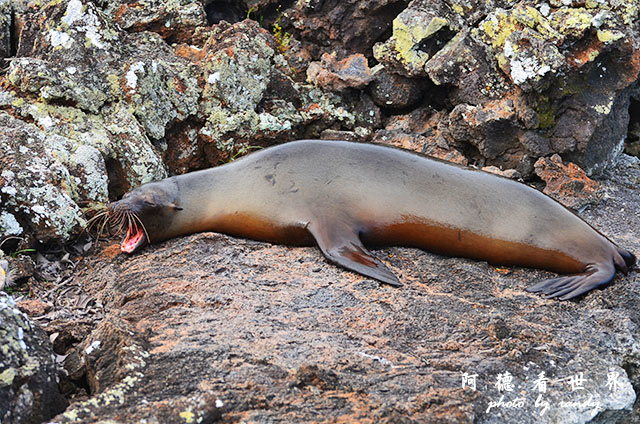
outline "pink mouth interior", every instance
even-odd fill
[[[121,251],[127,253],[132,253],[144,240],[145,236],[142,228],[136,226],[128,227],[126,235],[124,239],[121,244]]]

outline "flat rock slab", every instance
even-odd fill
[[[482,262],[438,256],[414,249],[392,248],[374,251],[406,285],[395,289],[328,264],[317,249],[285,247],[237,239],[213,233],[202,233],[147,247],[133,257],[120,254],[117,245],[107,247],[81,264],[76,277],[88,294],[105,305],[107,316],[77,350],[87,365],[87,380],[94,394],[91,400],[74,403],[56,422],[107,420],[161,422],[353,422],[366,423],[461,422],[578,423],[594,419],[603,422],[630,422],[638,417],[640,346],[639,337],[640,275],[636,269],[626,277],[619,275],[612,285],[575,301],[548,300],[524,290],[535,281],[554,275],[540,270],[495,268]],[[637,160],[625,159],[602,183],[607,193],[602,201],[581,215],[611,239],[638,254],[640,250],[640,168]]]

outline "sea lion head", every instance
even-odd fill
[[[135,189],[124,195],[122,199],[108,205],[107,212],[109,223],[119,231],[126,232],[121,244],[121,250],[126,253],[133,253],[148,242],[156,242],[167,238],[167,231],[175,217],[182,209],[178,204],[175,183],[169,179],[158,182],[149,183]]]

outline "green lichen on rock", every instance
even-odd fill
[[[555,126],[555,111],[553,106],[548,96],[540,95],[535,109],[539,120],[539,129],[547,129],[551,128]]]
[[[393,20],[393,39],[396,41],[394,47],[405,64],[416,64],[416,67],[423,67],[426,62],[429,58],[429,54],[419,51],[419,45],[438,31],[448,25],[448,20],[437,16],[430,19],[427,24],[419,20],[413,19],[409,21],[405,22],[399,17]]]
[[[138,48],[134,55],[129,57],[121,73],[124,77],[124,88],[131,112],[144,127],[148,136],[153,139],[160,139],[165,136],[165,130],[171,122],[184,120],[197,112],[200,93],[197,77],[200,71],[184,59],[178,57],[167,47],[165,42],[157,35],[152,33],[136,34],[135,41]],[[112,87],[117,82],[112,78]]]
[[[558,32],[564,36],[569,36],[575,38],[581,37],[587,29],[591,28],[594,17],[592,12],[582,8],[563,8],[553,13],[550,20],[551,25],[556,28]]]
[[[501,69],[510,77],[513,82],[528,91],[544,89],[544,77],[548,75],[569,71],[571,66],[581,66],[595,59],[603,49],[602,45],[594,44],[591,40],[595,39],[604,44],[610,44],[624,38],[624,33],[617,29],[624,18],[620,15],[621,8],[611,8],[607,3],[582,7],[569,7],[563,4],[558,4],[556,9],[519,5],[510,10],[499,9],[490,14],[473,33],[490,46]],[[578,40],[582,40],[583,51],[575,47]]]
[[[225,49],[217,49],[207,58],[203,65],[206,79],[206,84],[202,95],[203,101],[214,106],[223,105],[232,112],[254,110],[262,99],[269,82],[274,63],[275,50],[269,46],[265,36],[250,37],[236,34],[233,45]]]
[[[199,132],[208,145],[225,154],[222,159],[261,139],[292,138],[292,133],[299,132],[304,125],[317,120],[341,121],[346,113],[341,112],[339,106],[334,107],[332,102],[318,95],[318,102],[307,97],[308,93],[314,90],[313,86],[296,83],[290,79],[286,58],[279,52],[275,40],[253,21],[246,21],[233,25],[223,24],[215,28],[205,46],[209,52],[202,62],[204,85],[199,114],[207,120]],[[285,88],[290,94],[290,99],[281,99],[273,86]],[[303,105],[297,107],[294,102]]]
[[[552,28],[548,20],[536,9],[530,6],[518,6],[511,10],[498,9],[479,24],[480,32],[474,31],[478,36],[490,44],[494,50],[498,51],[504,47],[509,36],[515,32],[530,29],[529,33],[541,40],[557,41],[562,37],[556,30]]]
[[[76,187],[69,171],[56,156],[55,151],[48,148],[53,144],[61,142],[62,136],[48,136],[31,124],[26,124],[0,111],[0,123],[5,130],[0,137],[0,157],[9,157],[13,159],[3,170],[3,185],[0,189],[5,211],[14,215],[22,214],[27,216],[35,236],[41,241],[49,241],[53,239],[67,240],[86,224],[81,211],[73,200],[77,196]]]
[[[41,422],[46,421],[64,409],[65,403],[59,392],[56,381],[56,366],[52,348],[44,332],[30,323],[26,315],[18,309],[13,299],[0,291],[0,371],[0,398],[6,401],[0,402],[0,417],[9,422]]]
[[[598,30],[597,33],[597,37],[600,42],[607,44],[616,41],[624,37],[624,34],[621,33],[616,31],[606,30]]]
[[[381,62],[393,63],[395,68],[408,76],[426,76],[424,66],[434,53],[423,50],[424,45],[443,31],[449,31],[451,24],[448,18],[436,15],[431,12],[409,8],[399,14],[393,21],[392,27],[393,31],[392,35],[386,42],[376,44],[373,49],[373,54],[376,59]]]
[[[76,104],[79,108],[93,112],[98,112],[101,106],[111,99],[109,93],[105,93],[100,85],[92,84],[79,84],[75,75],[78,71],[77,67],[71,66],[61,69],[49,62],[33,58],[18,58],[11,61],[7,78],[9,82],[21,91],[38,95],[41,101],[52,102],[59,101]]]

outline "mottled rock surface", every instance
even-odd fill
[[[105,306],[106,317],[74,351],[87,365],[82,369],[92,391],[92,401],[75,403],[56,422],[94,421],[99,419],[180,422],[184,416],[218,418],[223,422],[456,422],[583,423],[595,417],[596,422],[631,422],[639,411],[635,393],[640,387],[640,348],[639,335],[640,275],[636,270],[577,301],[559,302],[525,292],[527,286],[551,273],[519,268],[495,268],[483,262],[442,257],[414,249],[392,248],[375,251],[406,285],[396,289],[329,265],[316,248],[289,248],[205,233],[176,239],[146,248],[134,256],[121,256],[115,243],[80,264],[75,279],[93,299]],[[601,184],[608,195],[598,204],[583,211],[583,216],[598,229],[634,252],[640,252],[639,160],[627,158]],[[477,375],[476,391],[462,385],[463,374]],[[540,393],[536,385],[543,372],[547,393]]]
[[[39,423],[47,420],[64,410],[67,404],[58,390],[55,357],[52,352],[50,343],[45,333],[31,322],[16,306],[15,302],[4,293],[0,293],[0,422],[10,424]]]
[[[597,202],[600,195],[600,188],[598,183],[586,176],[583,170],[582,170],[573,163],[563,164],[561,158],[557,154],[549,158],[542,158],[537,161],[535,165],[535,172],[545,181],[546,185],[543,191],[546,194],[560,201],[566,206],[577,211],[588,204]]]
[[[116,23],[122,28],[131,32],[149,31],[157,33],[169,42],[183,42],[191,40],[197,27],[207,26],[207,16],[204,6],[204,2],[195,0],[185,1],[181,0],[171,1],[146,0],[133,2],[121,0],[103,2],[104,6],[103,10]]]
[[[78,186],[86,188],[93,176],[95,185],[92,191],[95,200],[105,201],[107,197],[107,186],[102,158],[95,149],[91,149],[87,146],[69,146],[73,142],[61,136],[48,137],[34,125],[26,123],[0,111],[0,126],[4,129],[0,134],[0,198],[4,207],[6,216],[4,225],[8,226],[10,234],[20,234],[22,228],[29,226],[36,237],[43,241],[67,238],[71,234],[80,230],[86,223],[79,208],[74,201],[78,199]],[[102,172],[92,176],[90,165],[94,165],[102,166]],[[29,217],[28,221],[20,223],[14,218],[18,215]],[[78,171],[73,177],[68,168],[74,168]],[[85,182],[75,180],[84,177]]]
[[[539,2],[465,2],[450,6],[445,1],[415,0],[394,19],[392,37],[375,45],[373,54],[385,67],[400,74],[418,79],[428,77],[435,84],[455,87],[445,95],[453,105],[448,129],[457,141],[461,134],[468,133],[471,137],[461,140],[478,148],[480,156],[490,159],[492,166],[513,167],[515,162],[528,161],[527,156],[533,154],[536,158],[549,152],[530,150],[528,142],[533,135],[555,152],[578,164],[590,174],[598,173],[614,161],[627,129],[630,91],[638,77],[640,66],[638,5],[634,2],[605,3]],[[471,118],[480,128],[468,132],[467,115],[477,115]],[[495,119],[496,105],[501,113],[512,111],[514,116]],[[488,116],[478,116],[474,110],[487,111]],[[466,112],[464,121],[459,119],[461,110]],[[490,130],[497,124],[501,131]]]
[[[281,17],[280,22],[284,29],[290,32],[303,43],[304,48],[310,51],[310,56],[317,61],[323,53],[337,52],[341,57],[356,53],[370,54],[372,46],[386,34],[390,28],[393,20],[408,4],[409,0],[347,0],[336,2],[316,0],[294,2],[289,8],[277,9],[276,15]],[[260,0],[249,0],[248,4],[266,3]],[[277,1],[268,1],[273,5],[281,3]]]
[[[357,54],[349,56],[341,60],[337,60],[336,55],[332,55],[325,53],[321,58],[321,62],[311,62],[307,70],[307,79],[314,84],[330,91],[342,91],[348,88],[364,88],[374,79],[369,68],[366,57],[361,54]]]

